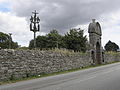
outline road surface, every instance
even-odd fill
[[[107,65],[99,67],[87,69],[86,70],[82,70],[65,74],[53,76],[42,78],[31,80],[19,82],[11,84],[4,85],[0,85],[0,90],[120,90],[120,63],[115,63],[113,64]]]

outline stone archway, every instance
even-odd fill
[[[100,45],[98,41],[96,44],[96,64],[101,64],[101,54]]]
[[[102,55],[101,39],[102,34],[101,27],[98,21],[97,23],[94,18],[91,23],[90,23],[88,28],[89,38],[90,46],[91,50],[95,51],[93,52],[91,52],[91,58],[93,61],[93,63],[98,64],[102,64],[104,60],[103,56],[105,55]]]

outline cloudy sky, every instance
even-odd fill
[[[59,30],[59,32],[63,34],[68,31],[70,30],[68,29],[75,27],[84,29],[86,35],[88,35],[87,31],[89,23],[91,22],[91,19],[95,18],[101,24],[103,36],[102,37],[102,44],[103,46],[110,40],[116,43],[120,46],[120,0],[0,0],[0,32],[8,33],[12,33],[13,40],[19,43],[19,45],[26,46],[30,45],[29,44],[29,42],[33,37],[33,32],[30,32],[29,27],[29,19],[32,14],[33,11],[36,10],[39,12],[39,16],[41,20],[40,25],[41,23],[41,31],[36,34],[39,35],[43,35],[49,32],[50,30],[55,29]]]

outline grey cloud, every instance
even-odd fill
[[[115,10],[116,10],[120,9],[119,5],[120,1],[118,0],[12,0],[11,4],[13,12],[15,12],[17,16],[24,17],[26,17],[28,21],[32,11],[36,9],[39,13],[39,15],[41,19],[41,24],[42,30],[43,32],[47,32],[52,29],[55,28],[59,30],[60,30],[61,33],[63,33],[70,29],[71,28],[76,26],[80,24],[84,24],[90,22],[91,19],[94,18],[99,19],[99,18],[102,14],[106,14]]]

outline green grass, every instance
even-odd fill
[[[9,81],[6,81],[0,82],[0,85],[7,84],[14,83],[22,81],[35,79],[45,77],[52,76],[56,75],[63,74],[71,72],[73,72],[86,69],[97,67],[109,64],[118,63],[116,62],[112,62],[110,63],[98,65],[93,65],[81,68],[73,69],[65,71],[56,72],[54,73],[46,74],[44,73],[40,75],[32,76],[25,78],[17,79],[13,79]]]
[[[59,53],[65,54],[68,55],[78,55],[76,54],[82,55],[86,55],[87,53],[80,52],[76,52],[73,50],[71,50],[63,48],[59,49],[60,48],[56,48],[54,49],[50,49],[46,51],[49,51]]]
[[[114,56],[117,55],[119,56],[120,54],[120,52],[116,52],[110,51],[109,52],[105,52],[105,54],[114,55]]]

